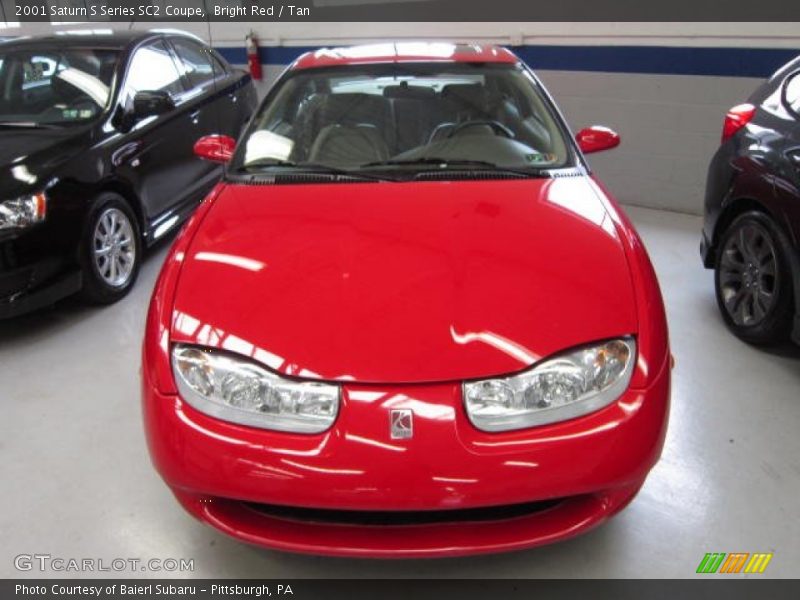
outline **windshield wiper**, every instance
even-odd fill
[[[379,181],[391,181],[396,182],[397,180],[388,176],[369,174],[323,164],[307,162],[298,162],[283,160],[268,159],[253,161],[237,168],[237,171],[242,172],[260,171],[266,168],[275,167],[280,167],[299,170],[303,172],[342,176]]]
[[[435,157],[423,157],[415,159],[392,159],[384,161],[378,161],[367,163],[360,166],[363,168],[389,166],[420,166],[424,167],[433,166],[437,166],[441,169],[456,168],[477,168],[481,170],[488,170],[500,172],[519,174],[528,177],[535,177],[544,175],[547,172],[539,169],[518,167],[508,167],[488,161],[480,160],[458,159],[450,159]]]

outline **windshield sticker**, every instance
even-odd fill
[[[546,164],[551,163],[555,161],[557,157],[553,154],[549,153],[543,153],[536,152],[532,153],[526,154],[525,158],[528,163],[533,164]]]

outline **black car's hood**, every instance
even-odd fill
[[[74,126],[58,128],[31,128],[0,126],[0,193],[1,199],[13,198],[23,194],[41,190],[56,173],[56,169],[88,147],[91,128]]]

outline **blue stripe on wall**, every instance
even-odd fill
[[[598,47],[584,46],[524,46],[514,48],[515,53],[534,69],[631,73],[749,77],[768,77],[784,64],[798,55],[798,50],[785,49],[661,47],[643,46]]]
[[[768,77],[784,64],[799,55],[800,51],[791,49],[680,47],[646,46],[559,46],[526,45],[512,47],[513,51],[534,70],[554,70],[654,74],[722,76],[735,77]],[[316,47],[269,46],[258,48],[262,64],[285,65],[290,63],[304,52],[316,50]],[[246,64],[246,52],[244,47],[221,47],[217,50],[232,64]]]

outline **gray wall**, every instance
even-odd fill
[[[696,76],[540,71],[539,76],[554,96],[574,131],[591,124],[606,125],[616,130],[623,140],[616,150],[587,156],[591,166],[622,203],[700,214],[702,210],[706,172],[710,159],[719,145],[724,115],[729,108],[744,101],[762,80],[746,78]]]

